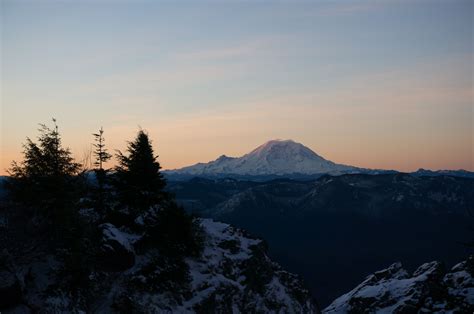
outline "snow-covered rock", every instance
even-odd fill
[[[134,236],[126,233],[109,223],[105,223],[100,226],[102,233],[102,245],[101,245],[98,259],[102,268],[109,270],[118,271],[127,269],[133,266],[135,262],[135,254],[130,238],[135,238]]]
[[[118,293],[114,294],[101,310],[105,311],[126,305],[131,306],[134,310],[155,313],[166,311],[180,313],[196,312],[201,313],[314,313],[318,312],[308,291],[297,276],[285,271],[277,264],[270,260],[266,253],[266,247],[262,240],[249,237],[244,231],[223,223],[215,222],[209,219],[202,219],[200,223],[204,232],[204,250],[200,258],[186,258],[183,265],[172,261],[162,259],[158,256],[139,256],[135,267],[120,279]],[[149,278],[154,278],[159,284],[150,282]],[[170,277],[179,279],[171,282]]]
[[[249,153],[241,157],[236,158],[223,155],[215,160],[208,163],[199,163],[195,165],[167,172],[170,174],[203,175],[220,175],[224,174],[235,175],[271,175],[304,174],[309,175],[323,173],[335,173],[356,171],[357,168],[349,166],[338,164],[323,158],[307,147],[291,140],[271,140],[255,149]]]
[[[443,264],[436,262],[425,263],[410,275],[399,263],[395,263],[385,270],[379,271],[367,277],[365,281],[351,291],[338,298],[323,311],[323,313],[472,313],[474,309],[474,257],[472,256],[465,261],[454,266],[449,272],[445,271]]]

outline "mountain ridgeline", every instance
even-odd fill
[[[357,173],[373,174],[396,173],[397,171],[391,170],[369,169],[335,163],[322,157],[304,145],[291,140],[271,140],[240,157],[229,157],[223,154],[215,160],[207,163],[200,163],[179,169],[164,171],[165,176],[173,181],[185,181],[195,177],[214,178],[233,178],[242,180],[263,181],[281,178],[289,178],[303,180],[314,179],[324,174],[335,175]],[[463,170],[449,170],[433,171],[421,169],[414,173],[414,175],[425,176],[449,175],[474,178],[474,173]]]

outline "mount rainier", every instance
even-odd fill
[[[223,155],[213,161],[206,163],[200,163],[179,169],[167,171],[168,175],[210,176],[231,175],[251,176],[272,175],[289,175],[294,174],[311,175],[325,173],[336,174],[343,173],[358,172],[363,169],[335,163],[323,158],[307,147],[291,140],[271,140],[258,147],[249,153],[241,157],[230,157]]]

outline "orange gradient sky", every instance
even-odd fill
[[[38,123],[49,123],[52,117],[57,118],[65,146],[71,147],[77,161],[82,161],[90,151],[93,133],[103,126],[108,150],[123,149],[141,127],[149,132],[163,168],[171,169],[212,160],[222,154],[240,156],[271,139],[292,139],[305,145],[330,161],[361,167],[413,171],[419,168],[474,170],[473,52],[473,1],[418,1],[278,2],[254,3],[234,1],[223,4],[214,2],[184,2],[178,5],[167,2],[132,2],[86,1],[79,3],[56,1],[6,1],[1,1],[1,135],[0,174],[5,174],[12,160],[21,160],[22,144],[27,136],[36,138]]]

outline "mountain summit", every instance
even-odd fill
[[[251,176],[266,175],[282,175],[297,174],[310,175],[324,173],[336,173],[356,171],[357,168],[349,166],[338,164],[323,158],[307,147],[292,140],[272,140],[267,142],[241,157],[230,157],[223,155],[213,161],[206,163],[201,163],[175,170],[169,171],[170,174],[215,176],[216,175],[247,175]]]

